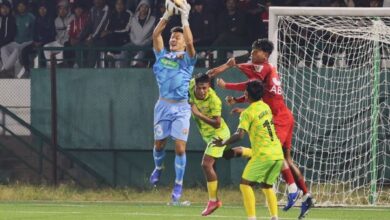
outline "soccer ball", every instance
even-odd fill
[[[180,13],[180,8],[182,8],[183,4],[187,3],[184,1],[186,0],[166,0],[165,3],[165,7],[168,12],[170,12],[175,15],[179,15]]]

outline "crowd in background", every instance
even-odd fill
[[[1,50],[0,77],[29,77],[29,69],[40,60],[39,66],[50,66],[49,58],[53,55],[57,58],[58,65],[69,67],[97,67],[102,52],[93,49],[100,47],[113,48],[104,54],[107,59],[114,58],[114,65],[118,67],[144,67],[148,64],[142,60],[151,56],[152,33],[156,24],[165,10],[164,4],[165,0],[0,0],[0,46]],[[390,0],[247,0],[186,0],[192,5],[192,9],[189,22],[193,33],[195,46],[200,47],[248,46],[248,42],[268,36],[267,30],[268,24],[268,6],[316,6],[355,7],[375,7],[390,6]],[[172,18],[163,35],[166,46],[168,43],[171,27],[182,25],[178,16]],[[86,47],[85,53],[78,50],[54,50],[53,48],[72,47]],[[114,49],[127,47],[140,48],[139,50],[120,51]],[[45,46],[48,50],[39,50]]]

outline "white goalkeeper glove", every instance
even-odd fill
[[[165,11],[162,17],[160,18],[166,20],[167,22],[172,15],[172,11],[165,10]]]
[[[190,4],[188,4],[185,0],[182,6],[181,7],[181,11],[180,9],[181,15],[181,21],[183,26],[189,26],[189,21],[188,21],[191,8]]]

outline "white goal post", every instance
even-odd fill
[[[274,43],[275,49],[269,61],[277,67],[281,78],[287,104],[293,112],[296,122],[294,131],[293,146],[294,159],[301,168],[309,186],[318,204],[329,205],[390,205],[390,8],[385,8],[271,7],[269,21],[269,39]]]

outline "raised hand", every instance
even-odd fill
[[[236,104],[237,103],[233,96],[226,96],[225,99],[226,103],[230,106]]]
[[[217,85],[221,88],[225,89],[225,86],[226,84],[224,80],[220,78],[218,78],[217,81]]]
[[[234,57],[233,57],[229,59],[226,63],[227,66],[232,67],[236,65],[236,62]]]

